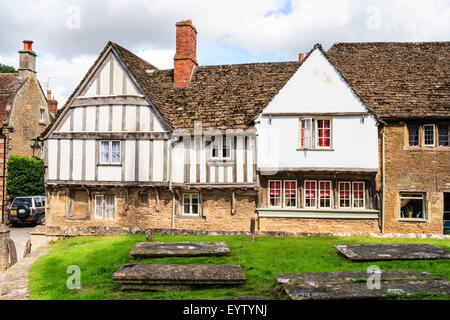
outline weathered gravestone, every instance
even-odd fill
[[[357,244],[355,245],[336,245],[335,248],[344,256],[353,261],[403,260],[416,260],[439,259],[450,259],[450,251],[441,248],[430,244]]]
[[[428,273],[423,273],[419,274],[406,271],[381,271],[378,276],[379,282],[377,286],[376,274],[363,271],[348,271],[343,272],[305,273],[276,275],[275,278],[291,299],[296,300],[317,300],[340,299],[366,299],[389,298],[403,296],[408,296],[426,293],[430,293],[444,295],[450,295],[450,282],[445,280],[441,280]]]
[[[0,272],[6,270],[9,266],[9,258],[8,241],[10,236],[10,232],[9,228],[2,224],[0,224]]]
[[[112,279],[116,282],[122,284],[122,290],[132,289],[133,290],[159,290],[164,286],[181,286],[214,285],[234,285],[243,284],[247,279],[240,265],[187,265],[165,264],[126,264],[113,274]]]
[[[148,242],[136,243],[136,244],[130,253],[130,255],[136,258],[167,257],[174,257],[203,256],[221,256],[228,255],[230,251],[226,242],[216,241],[218,242]]]

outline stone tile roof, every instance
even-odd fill
[[[285,62],[203,66],[196,67],[189,85],[183,88],[173,87],[173,69],[165,70],[158,70],[119,45],[112,43],[114,48],[130,71],[135,77],[142,88],[164,117],[171,129],[192,129],[195,121],[201,121],[203,128],[216,128],[222,130],[229,128],[240,129],[248,128],[252,121],[268,104],[300,66],[301,62]],[[149,69],[155,70],[150,73],[145,71]]]
[[[5,114],[8,114],[6,108],[13,98],[18,89],[19,89],[26,80],[25,78],[19,76],[18,73],[0,73],[0,124],[3,124],[5,119]]]
[[[450,118],[450,42],[425,42],[417,43],[382,42],[378,43],[336,43],[328,50],[327,55],[330,60],[363,101],[375,114],[378,118],[387,120],[421,118]]]

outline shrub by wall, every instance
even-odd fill
[[[20,196],[41,195],[45,195],[44,172],[44,167],[43,160],[19,156],[9,156],[7,163],[7,169],[6,188],[11,202],[16,197]]]

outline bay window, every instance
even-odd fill
[[[365,204],[365,193],[364,182],[353,182],[353,207],[356,208],[364,208]]]
[[[322,208],[330,208],[331,206],[331,181],[319,181],[319,207]]]
[[[270,180],[269,183],[269,205],[272,207],[281,207],[281,180]]]
[[[339,207],[342,208],[349,208],[351,205],[351,193],[350,191],[351,187],[351,183],[349,182],[339,182],[338,188],[339,188],[338,192],[339,196]]]
[[[316,200],[317,188],[316,181],[306,180],[304,183],[304,206],[308,208],[315,208],[316,206]]]
[[[284,207],[296,207],[297,205],[297,182],[294,180],[285,180],[284,183]]]

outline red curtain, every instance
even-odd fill
[[[330,145],[330,121],[328,120],[320,120],[318,121],[319,141],[319,146],[322,147],[329,147]]]

